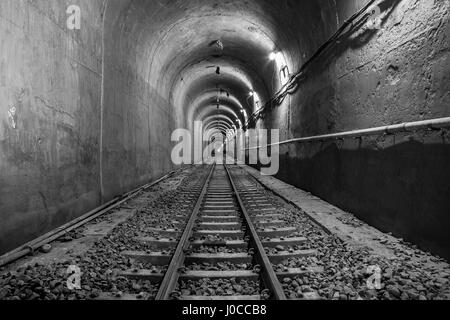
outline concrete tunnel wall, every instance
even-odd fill
[[[127,2],[91,0],[64,1],[56,0],[26,1],[6,0],[0,2],[0,32],[2,60],[0,66],[0,161],[0,254],[5,253],[69,221],[130,190],[156,179],[174,168],[170,159],[171,148],[170,135],[174,128],[172,110],[164,98],[157,94],[157,88],[145,86],[144,62],[134,60],[133,52],[139,49],[137,39],[127,38],[127,32],[120,23],[121,13]],[[68,5],[78,5],[82,11],[81,29],[76,31],[66,29]]]
[[[450,44],[449,1],[404,1],[386,0],[380,2],[382,23],[380,30],[359,30],[343,39],[339,45],[315,62],[295,94],[258,124],[262,128],[280,128],[282,140],[438,118],[450,116],[450,73],[449,52]],[[430,132],[425,130],[416,134],[412,133],[367,137],[363,139],[287,145],[281,148],[281,169],[277,177],[353,213],[358,217],[383,231],[391,233],[450,260],[450,144],[450,135],[440,131]],[[341,24],[363,5],[366,1],[338,1],[336,26]],[[320,41],[326,41],[329,34]]]
[[[151,65],[160,57],[152,55],[148,51],[152,44],[157,42],[158,32],[147,33],[147,29],[143,28],[146,19],[153,20],[145,15],[139,5],[135,5],[130,1],[110,1],[106,10],[104,40],[105,47],[104,74],[104,95],[102,127],[102,193],[107,200],[142,185],[161,176],[175,168],[171,160],[172,145],[171,140],[171,134],[178,126],[173,107],[170,103],[163,87],[159,86],[162,74],[158,72],[151,72]],[[156,1],[148,2],[150,7],[160,6]],[[157,12],[149,7],[149,12]]]
[[[8,1],[0,1],[0,103],[0,255],[96,207],[101,203],[100,182],[100,139],[102,68],[102,19],[103,1]],[[83,28],[75,33],[66,28],[66,9],[71,4],[81,4],[85,12],[82,21]]]
[[[213,79],[202,70],[212,64],[221,64],[225,80],[221,87],[232,92],[228,102],[230,109],[245,108],[250,115],[253,110],[246,101],[248,92],[252,87],[266,100],[272,94],[273,68],[265,65],[267,55],[278,45],[289,46],[292,52],[299,46],[298,30],[313,21],[307,18],[299,22],[291,17],[290,21],[296,21],[292,31],[284,21],[285,15],[293,9],[299,10],[310,4],[288,2],[279,7],[266,0],[249,2],[191,1],[67,0],[5,0],[0,2],[1,75],[0,98],[0,254],[7,252],[79,216],[116,196],[156,178],[173,169],[170,154],[172,147],[170,135],[174,128],[191,128],[195,117],[210,115],[200,109],[211,104],[194,105],[197,98],[207,95],[215,86],[205,87]],[[66,9],[71,5],[79,5],[82,13],[81,30],[69,30],[66,26],[67,16]],[[222,57],[217,57],[213,48],[204,49],[206,43],[222,36],[228,46]],[[329,1],[319,1],[327,7]],[[244,124],[247,119],[238,114]],[[205,29],[203,23],[212,27]]]
[[[248,91],[254,89],[264,102],[281,87],[274,68],[266,59],[271,51],[282,50],[291,72],[295,72],[345,20],[366,2],[361,0],[335,1],[284,0],[221,1],[41,0],[37,1],[3,0],[0,4],[0,33],[2,57],[12,57],[0,63],[0,255],[76,217],[121,194],[161,176],[174,168],[170,159],[172,145],[170,135],[175,128],[193,128],[193,121],[214,117],[215,91],[219,86],[231,94],[221,102],[229,111],[220,113],[234,122],[233,113],[242,123],[246,120],[239,111],[244,108],[249,116],[255,110],[248,102]],[[383,29],[352,35],[313,67],[297,92],[259,123],[258,127],[279,128],[283,139],[440,117],[449,115],[448,58],[448,1],[383,0]],[[435,132],[418,141],[414,136],[363,139],[362,143],[292,145],[282,148],[281,170],[278,177],[353,212],[375,226],[411,240],[448,258],[449,196],[448,142]],[[66,8],[72,4],[80,5],[83,14],[81,31],[66,29]],[[208,43],[221,38],[226,48],[220,54]],[[217,65],[222,66],[220,78],[213,73]]]

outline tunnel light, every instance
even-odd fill
[[[277,63],[278,67],[281,67],[286,64],[284,60],[284,54],[283,56],[282,52],[273,52],[269,55],[269,59],[272,61],[275,61]]]
[[[284,66],[280,72],[281,81],[282,85],[284,85],[288,83],[290,75],[289,70],[287,66]]]
[[[269,59],[272,61],[275,61],[277,58],[277,52],[273,52],[269,55]]]
[[[284,56],[282,52],[272,52],[269,57],[269,59],[276,62],[277,69],[280,70],[280,78],[282,85],[284,85],[289,81],[289,77],[290,75],[288,66]]]
[[[253,98],[254,102],[254,105],[255,111],[258,111],[260,106],[260,102],[261,104],[259,96],[257,93],[254,93],[253,97],[254,99]]]

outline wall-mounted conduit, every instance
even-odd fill
[[[295,74],[293,74],[287,82],[265,105],[250,116],[245,126],[246,129],[253,124],[259,119],[261,118],[265,111],[273,109],[275,106],[279,106],[283,102],[287,95],[292,94],[296,89],[301,80],[304,79],[304,75],[309,66],[336,42],[344,33],[348,28],[353,29],[355,25],[360,25],[361,21],[367,20],[371,15],[368,11],[375,3],[378,0],[371,0],[366,4],[360,10],[351,16],[327,41],[319,47],[317,51],[307,60]],[[359,19],[357,23],[354,22]]]
[[[424,129],[435,130],[445,130],[450,127],[450,117],[445,118],[441,118],[415,122],[411,122],[394,125],[372,128],[368,129],[356,130],[332,134],[321,135],[299,138],[284,141],[277,143],[245,149],[246,150],[251,150],[296,143],[317,142],[317,141],[338,140],[349,138],[360,138],[364,136],[368,136],[382,134],[390,135],[391,134],[403,132],[413,132]]]

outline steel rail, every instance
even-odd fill
[[[142,192],[154,186],[176,174],[176,173],[182,169],[170,172],[154,182],[147,184],[116,198],[93,210],[37,238],[0,257],[0,268],[34,252],[43,246],[52,242],[72,231],[103,215],[135,197]]]
[[[262,279],[266,288],[270,290],[275,300],[287,300],[286,296],[277,276],[267,255],[260,239],[254,226],[252,222],[249,214],[246,209],[238,190],[235,184],[232,176],[226,164],[223,165],[227,173],[235,196],[238,201],[239,207],[244,217],[244,222],[250,234],[250,243],[252,247],[256,249],[255,256],[262,269],[261,272]]]
[[[186,251],[190,244],[190,239],[193,234],[193,230],[199,214],[203,201],[208,189],[209,183],[214,172],[216,164],[214,163],[209,174],[205,180],[202,191],[193,210],[174,254],[172,258],[167,271],[164,277],[155,300],[169,300],[170,296],[174,291],[178,282],[179,276],[179,270],[184,264],[186,257]]]
[[[266,190],[271,193],[282,199],[286,202],[290,204],[294,207],[300,209],[298,210],[303,211],[303,209],[297,204],[292,200],[291,200],[281,193],[274,189],[272,189],[267,185],[264,184],[258,179],[250,173],[246,171],[245,167],[241,164],[238,164],[240,170],[245,171],[247,175],[248,173],[254,180],[256,185],[258,185]],[[333,232],[322,224],[316,219],[307,213],[305,216],[314,224],[319,228],[323,230],[327,235],[333,235]]]

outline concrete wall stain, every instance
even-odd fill
[[[381,24],[379,29],[367,29],[362,26],[359,32],[347,35],[309,69],[306,79],[292,98],[290,107],[285,103],[262,123],[267,128],[277,127],[282,110],[291,107],[290,137],[298,137],[375,127],[385,125],[450,116],[449,48],[450,42],[449,1],[404,1],[390,0],[381,2]],[[422,248],[449,259],[450,252],[448,231],[450,227],[450,170],[448,166],[450,159],[448,133],[437,133],[420,132],[409,134],[348,141],[341,143],[311,143],[282,147],[282,168],[278,178],[310,192],[344,209],[352,212],[365,221],[376,227],[418,244]],[[336,2],[340,22],[345,20],[365,1],[354,1],[354,4]]]
[[[0,255],[100,205],[99,185],[98,144],[101,72],[94,73],[78,65],[74,67],[72,61],[78,61],[93,70],[99,70],[101,65],[101,36],[103,31],[96,16],[100,16],[101,1],[76,1],[88,16],[82,21],[83,29],[74,33],[66,29],[66,3],[61,1],[27,1],[7,0],[0,3],[0,91],[0,171]]]

